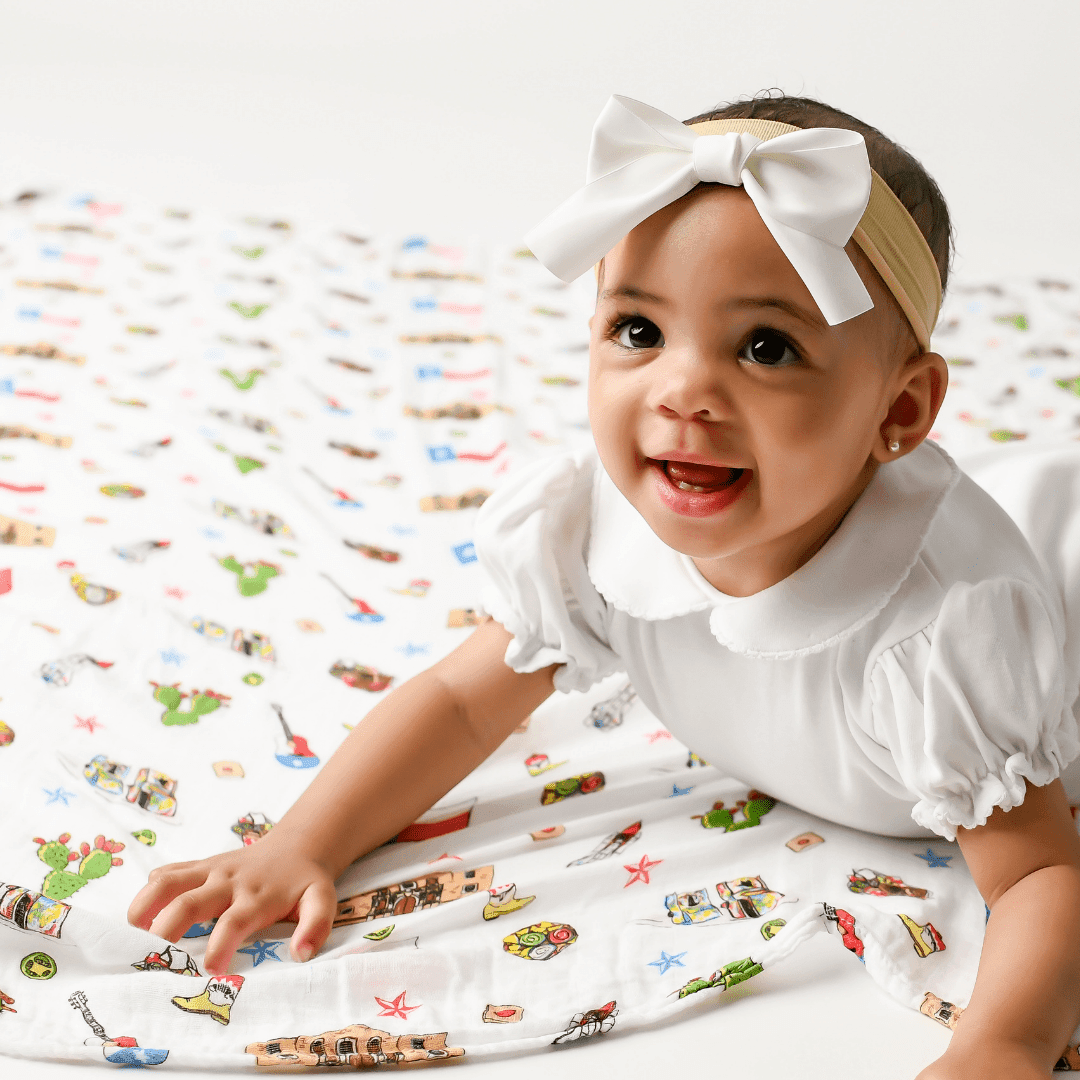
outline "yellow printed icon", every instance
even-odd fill
[[[903,913],[898,915],[912,939],[915,951],[919,957],[925,958],[936,952],[945,951],[946,946],[941,936],[932,923],[919,924]]]

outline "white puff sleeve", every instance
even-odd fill
[[[950,586],[934,623],[879,656],[871,675],[871,696],[875,737],[891,751],[897,778],[917,798],[911,817],[919,824],[953,841],[958,826],[973,828],[984,823],[997,805],[1008,811],[1024,801],[1026,777],[1035,787],[1051,783],[1080,752],[1077,726],[1063,681],[1063,621],[1040,592],[1028,582],[998,577],[973,583],[959,582]]]
[[[514,636],[503,659],[515,672],[528,673],[558,663],[553,682],[558,691],[584,690],[624,667],[606,639],[606,605],[589,578],[586,562],[590,532],[594,467],[587,452],[537,462],[519,470],[481,506],[476,520],[474,542],[478,559],[486,580],[481,593],[481,607]]]

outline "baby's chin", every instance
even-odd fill
[[[732,544],[731,537],[719,537],[720,528],[716,522],[710,522],[706,519],[674,519],[672,513],[636,505],[638,512],[654,533],[666,546],[679,553],[694,559],[708,560],[721,559],[734,553],[736,546]]]

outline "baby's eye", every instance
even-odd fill
[[[776,331],[764,327],[754,330],[747,344],[739,355],[744,356],[761,366],[772,367],[785,367],[798,362],[799,357],[786,338]],[[785,361],[785,354],[790,354],[790,358]]]
[[[614,327],[612,333],[614,340],[625,348],[636,349],[649,349],[664,345],[663,335],[657,326],[649,320],[641,317],[634,317],[623,321]]]

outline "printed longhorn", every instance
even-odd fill
[[[82,857],[76,872],[65,869],[69,863],[80,859],[79,851],[71,851],[67,844],[72,834],[63,832],[56,841],[47,841],[39,837],[33,839],[39,846],[37,854],[40,859],[52,868],[46,875],[42,887],[42,895],[61,902],[86,885],[89,881],[106,875],[112,867],[122,865],[123,860],[113,855],[126,847],[123,843],[105,839],[104,835],[97,835],[92,849],[85,841],[80,846]]]

